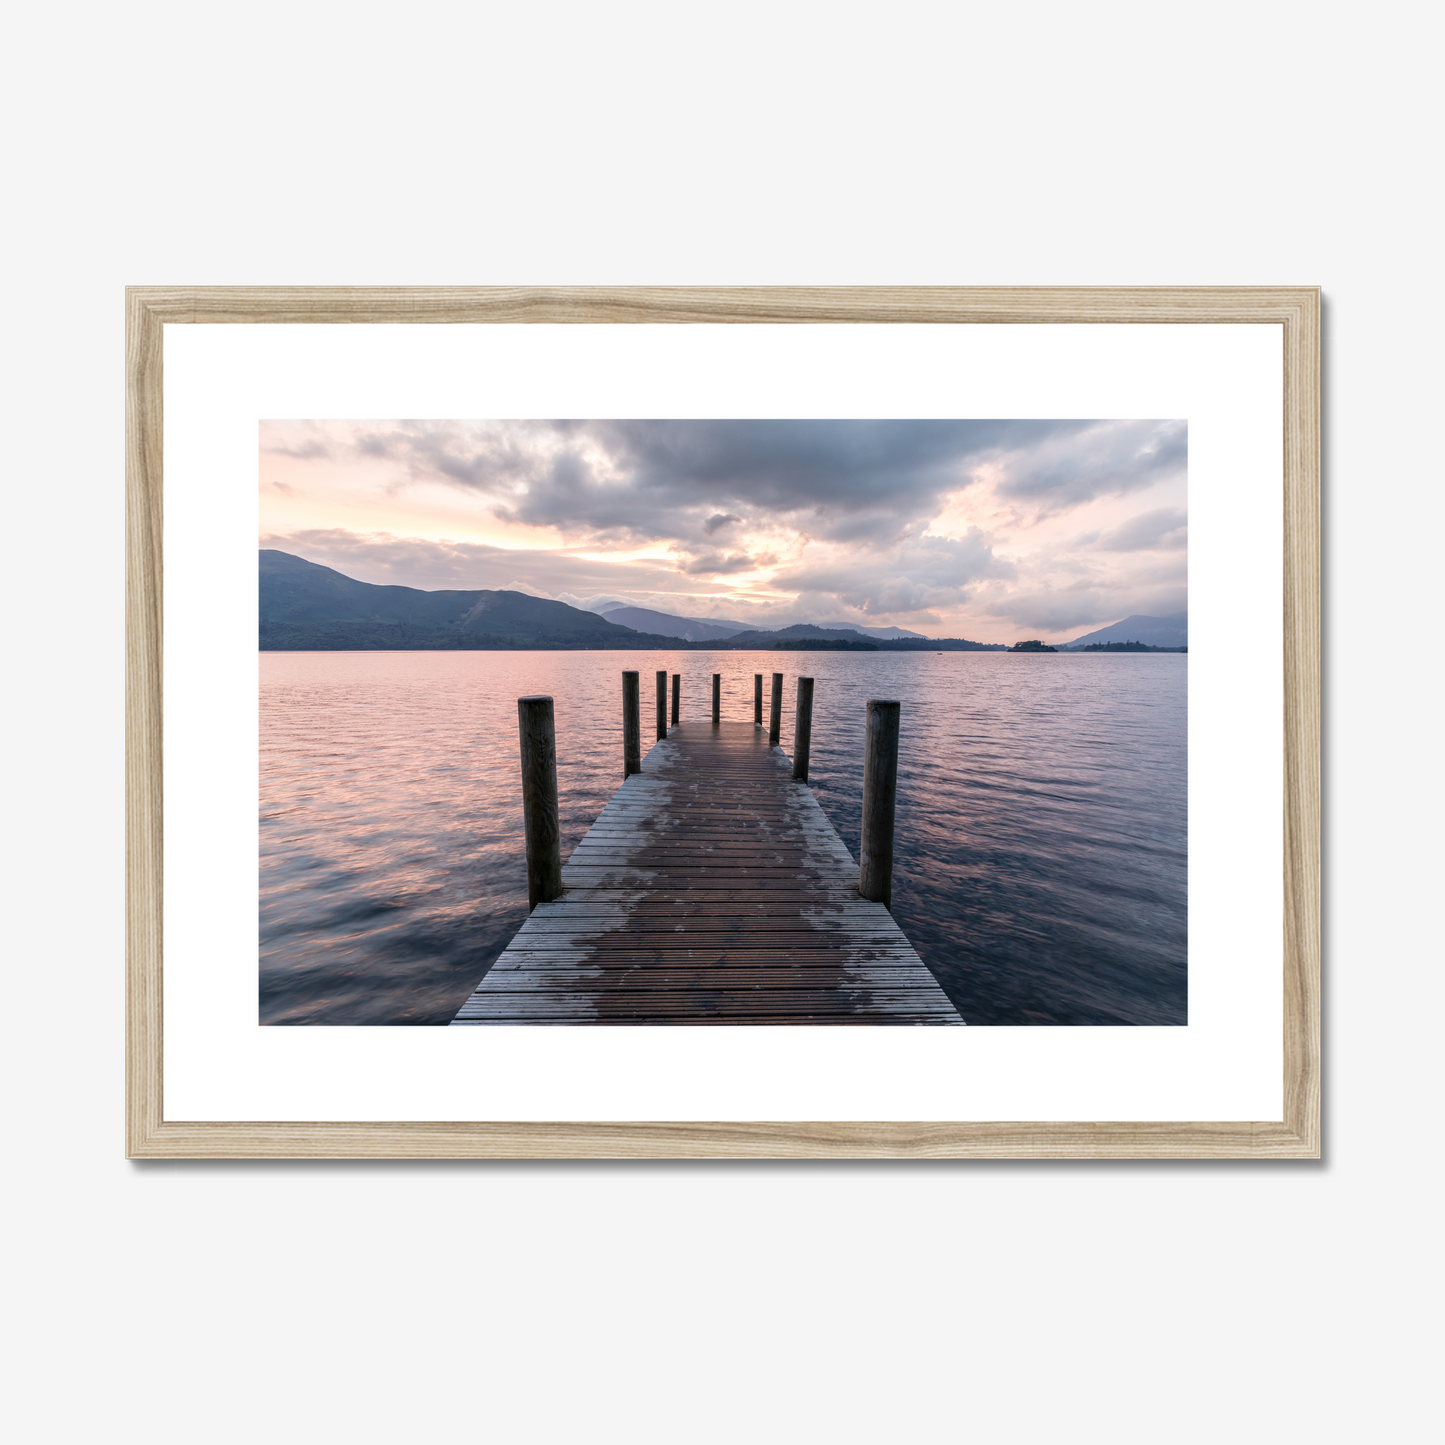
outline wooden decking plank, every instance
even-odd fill
[[[795,973],[785,966],[771,969],[757,967],[685,969],[656,967],[543,969],[533,968],[492,970],[493,983],[483,994],[494,1000],[506,995],[555,993],[571,995],[578,992],[598,997],[615,993],[692,993],[701,998],[715,994],[744,995],[763,989],[793,993],[911,992],[942,1008],[951,1007],[930,974],[901,963],[891,969],[881,964],[844,969],[822,963]]]
[[[565,898],[539,906],[528,921],[582,917],[680,918],[695,917],[786,917],[810,914],[818,919],[876,915],[876,907],[854,895],[852,899],[821,901],[811,897],[790,901],[785,899],[740,906],[684,896],[672,902],[659,901],[646,896],[629,901],[624,896],[579,898],[576,889]]]
[[[902,969],[922,970],[918,976],[931,979],[916,958],[905,949],[789,950],[718,950],[714,949],[680,950],[625,950],[597,951],[580,949],[510,950],[492,966],[494,974],[522,965],[558,967],[567,966],[603,973],[683,966],[729,972],[736,968],[753,968],[772,963],[780,966],[793,964],[844,969],[858,967],[893,965]]]
[[[884,931],[846,930],[829,931],[753,929],[724,932],[693,933],[683,930],[643,930],[623,929],[601,937],[574,929],[565,931],[538,931],[518,936],[508,948],[545,949],[573,946],[607,952],[658,948],[774,950],[800,948],[834,954],[840,949],[871,948],[895,948],[911,952],[911,946],[901,934]]]
[[[748,859],[753,857],[816,858],[826,860],[833,868],[847,868],[853,861],[841,849],[823,840],[784,838],[686,840],[663,838],[632,839],[605,837],[578,844],[565,862],[580,864],[594,858],[616,856],[639,858]]]
[[[612,984],[625,977],[630,986],[685,988],[821,987],[824,983],[843,982],[860,987],[882,986],[889,989],[932,988],[932,978],[907,960],[881,961],[840,966],[836,961],[790,962],[767,956],[754,963],[723,967],[695,966],[690,962],[661,966],[642,966],[626,963],[580,968],[570,962],[554,964],[536,961],[495,964],[492,972],[498,975],[498,987],[549,988],[564,991],[577,987]]]
[[[711,918],[684,920],[645,916],[628,919],[627,936],[659,936],[706,940],[777,934],[811,936],[818,934],[902,938],[901,932],[864,917],[853,923],[839,919],[813,919],[797,915],[790,917],[747,917],[734,920]],[[519,932],[518,938],[591,934],[606,926],[605,921],[594,916],[580,918],[536,920]]]
[[[525,1017],[567,1018],[583,1024],[607,1018],[658,1022],[691,1020],[700,1016],[729,1017],[740,1019],[795,1016],[799,1021],[872,1013],[887,1018],[900,1013],[915,1019],[933,1018],[942,1023],[959,1018],[946,1001],[937,1009],[922,1009],[905,997],[854,996],[843,990],[795,999],[775,997],[746,1000],[735,994],[718,994],[709,998],[688,994],[670,1002],[664,995],[638,994],[607,996],[537,996],[524,1000]],[[517,1016],[509,1000],[501,997],[495,1006],[462,1013],[462,1018],[506,1020]]]
[[[797,849],[821,846],[831,851],[842,846],[836,834],[830,836],[820,828],[810,830],[787,828],[771,830],[735,828],[714,830],[594,829],[576,847],[617,846],[635,846],[701,848],[724,846],[742,848],[786,846]]]
[[[805,885],[830,883],[828,876],[798,871],[779,876],[758,868],[750,872],[742,870],[699,870],[695,873],[674,870],[665,874],[659,871],[597,868],[582,870],[582,876],[569,879],[564,868],[563,885],[596,888],[626,889],[680,895],[693,891],[716,894],[792,892],[804,897],[811,891]]]
[[[815,1013],[721,1012],[664,1015],[599,1013],[591,1017],[580,1016],[578,1012],[528,1012],[519,1008],[516,1013],[468,1016],[460,1013],[453,1021],[454,1026],[504,1027],[509,1026],[653,1026],[681,1027],[703,1025],[764,1027],[821,1023],[831,1026],[950,1026],[960,1023],[957,1013],[916,1013],[899,1009],[886,1013],[859,1012],[819,1014]]]
[[[579,986],[596,995],[630,991],[635,985],[666,986],[675,992],[705,994],[747,994],[764,985],[791,993],[817,991],[832,992],[841,987],[849,991],[922,992],[941,1006],[950,1006],[926,968],[902,960],[845,967],[821,962],[812,967],[769,964],[766,959],[754,959],[749,966],[736,968],[696,967],[684,963],[671,967],[618,967],[610,969],[587,967],[496,967],[487,975],[495,980],[492,988],[474,993],[467,1006],[507,993],[530,992],[573,993]],[[668,980],[684,980],[670,985]]]
[[[858,884],[830,884],[826,887],[784,887],[780,889],[760,889],[752,884],[748,887],[718,887],[701,894],[690,888],[651,887],[648,882],[623,888],[614,882],[598,885],[584,884],[566,889],[566,896],[578,899],[646,899],[654,903],[691,903],[696,901],[745,903],[760,899],[779,902],[808,903],[858,903]]]
[[[659,1014],[666,1013],[693,1013],[703,1009],[732,1013],[851,1013],[861,1011],[883,1011],[895,1003],[915,1013],[950,1013],[953,1005],[923,989],[892,989],[846,984],[840,987],[754,990],[728,988],[641,991],[623,986],[572,992],[558,990],[517,992],[491,991],[474,995],[460,1012],[469,1017],[499,1016],[521,1006],[533,1012],[569,1012],[581,1015],[596,1012]]]

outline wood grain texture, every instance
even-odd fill
[[[722,1158],[745,1159],[810,1158],[1169,1159],[1314,1158],[1319,1156],[1289,1123],[1113,1122],[686,1121],[594,1122],[228,1122],[162,1123],[133,1140],[130,1158]]]
[[[628,287],[206,287],[129,287],[128,296],[157,322],[184,324],[400,324],[568,323],[733,324],[786,323],[1036,324],[1185,322],[1298,324],[1306,310],[1318,315],[1318,288],[1282,287]]]
[[[126,341],[126,526],[127,530],[126,781],[127,930],[126,998],[127,1153],[141,1155],[161,1127],[163,1063],[162,931],[163,800],[162,735],[162,509],[162,321],[158,311],[133,290],[127,294]]]
[[[1312,289],[1284,325],[1284,652],[1285,768],[1283,888],[1284,897],[1284,1119],[1296,1127],[1316,1157],[1320,1150],[1321,910],[1320,883],[1321,858],[1320,565],[1321,386],[1319,293]]]
[[[554,709],[551,696],[528,696],[517,699],[525,849],[529,908],[557,899],[562,891]]]
[[[223,287],[129,287],[126,299],[127,639],[127,1154],[136,1158],[485,1157],[580,1158],[1318,1158],[1320,1151],[1320,736],[1319,677],[1320,295],[1317,287],[845,288]],[[1284,367],[1285,798],[1283,1120],[1249,1122],[545,1122],[178,1122],[164,1119],[162,980],[162,326],[200,322],[234,324],[480,324],[504,322],[594,323],[1273,324],[1281,327]],[[765,916],[790,904],[787,893],[718,892],[714,908]],[[596,888],[570,893],[571,902],[631,908],[626,890]],[[684,894],[658,904],[692,906]]]

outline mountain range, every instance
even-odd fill
[[[1056,645],[1061,650],[1078,648],[1097,643],[1135,641],[1158,647],[1186,647],[1188,643],[1187,612],[1181,612],[1164,616],[1133,615],[1120,622]]]
[[[625,605],[609,608],[599,614],[607,621],[641,631],[692,641],[710,641],[723,639],[748,630],[746,624],[718,619],[698,619],[667,614],[639,607]]]
[[[755,629],[750,624],[722,619],[699,619],[664,613],[634,606],[615,606],[604,610],[599,614],[609,621],[657,634],[682,638],[691,641],[718,641],[746,633],[773,632],[769,629]],[[817,624],[799,624],[817,627],[826,631],[877,639],[924,638],[923,634],[892,626],[887,627],[867,626],[850,622],[825,622]]]
[[[772,631],[751,629],[742,623],[686,618],[635,607],[616,607],[600,614],[512,590],[430,590],[366,583],[275,548],[259,551],[259,645],[262,650],[352,650],[676,648],[679,641],[733,648],[769,648],[781,642],[877,639],[882,646],[910,650],[937,647],[948,650],[982,646],[957,640],[936,641],[898,628],[863,628],[850,623],[821,628],[807,623]]]
[[[673,639],[642,633],[556,601],[505,590],[422,590],[401,586],[364,583],[291,554],[269,549],[259,552],[259,617],[261,650],[450,649],[511,647],[546,648],[613,648],[670,646]]]
[[[795,624],[788,627],[774,630],[746,630],[730,636],[717,644],[721,648],[731,650],[767,648],[783,642],[842,642],[853,641],[877,644],[878,639],[864,635],[852,627],[823,628],[810,624]]]

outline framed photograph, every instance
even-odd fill
[[[1319,1157],[1319,294],[1317,288],[136,288],[128,291],[128,1154],[132,1157]]]

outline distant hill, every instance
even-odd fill
[[[599,614],[607,621],[641,631],[693,641],[710,641],[722,639],[747,630],[746,624],[721,620],[704,620],[663,613],[635,606],[618,606],[606,610]]]
[[[560,602],[504,590],[425,590],[360,582],[332,569],[280,551],[265,549],[259,552],[259,627],[261,650],[407,650],[516,648],[626,648],[672,646],[671,639],[645,634]]]
[[[930,640],[923,634],[893,626],[884,627],[870,626],[843,621],[816,623],[823,630],[851,630],[867,637],[890,640],[903,639],[918,639],[926,641]]]
[[[931,639],[914,636],[866,638],[850,627],[827,629],[808,624],[796,624],[787,628],[771,631],[757,630],[738,634],[712,645],[722,649],[771,649],[781,644],[861,641],[884,651],[930,652],[947,651],[1006,650],[1005,644],[984,644],[963,639]]]
[[[599,614],[609,621],[656,634],[681,638],[691,641],[719,641],[746,632],[762,632],[768,629],[753,629],[741,622],[719,619],[702,619],[664,613],[633,606],[616,606],[604,610]],[[799,624],[814,626],[830,636],[836,633],[879,639],[910,638],[928,640],[921,634],[896,627],[876,627],[846,622],[834,622],[818,624]],[[778,635],[788,635],[784,629],[778,631]]]
[[[863,640],[858,632],[851,628],[825,629],[809,624],[796,624],[789,627],[775,630],[751,630],[733,635],[719,644],[727,649],[767,649],[784,642],[859,641]]]
[[[909,635],[898,637],[864,636],[850,626],[823,628],[810,624],[797,624],[776,630],[755,630],[737,634],[712,645],[725,650],[768,649],[783,645],[855,641],[866,645],[865,650],[904,651],[918,651],[1003,650],[1003,644],[983,644],[961,639],[932,639]]]
[[[1060,649],[1077,649],[1089,644],[1134,641],[1157,647],[1184,647],[1188,645],[1187,626],[1187,611],[1165,616],[1133,615],[1120,622],[1056,645]]]

